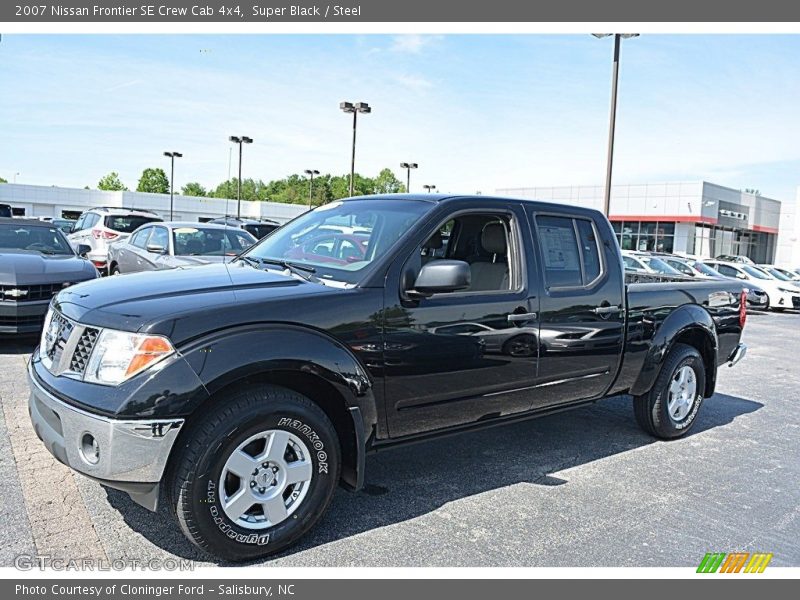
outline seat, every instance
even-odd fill
[[[470,264],[471,280],[470,291],[491,291],[509,289],[509,271],[506,257],[507,249],[505,224],[498,222],[493,222],[484,226],[481,235],[480,242],[483,249],[492,256],[492,262],[474,262]]]
[[[187,254],[192,255],[198,255],[203,253],[205,246],[201,240],[193,239],[189,239],[186,244],[186,248]]]
[[[436,251],[443,248],[443,240],[440,229],[438,230],[424,243],[423,248],[426,252],[422,257],[422,264],[425,264],[436,258]]]

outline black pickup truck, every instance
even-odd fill
[[[187,538],[210,553],[227,560],[247,560],[284,550],[310,529],[323,515],[337,484],[356,491],[364,484],[366,453],[434,436],[548,414],[623,393],[632,396],[635,419],[649,434],[669,440],[689,432],[703,401],[714,393],[718,366],[739,361],[746,349],[740,341],[746,317],[741,286],[735,282],[625,284],[620,252],[610,223],[598,211],[529,201],[486,197],[390,195],[348,199],[311,210],[265,238],[231,263],[109,278],[69,287],[53,299],[40,344],[29,364],[31,418],[38,435],[60,461],[110,487],[127,491],[136,501],[154,511],[161,492]]]

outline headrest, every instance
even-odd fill
[[[504,255],[507,249],[506,244],[506,232],[504,224],[500,222],[493,222],[486,225],[483,229],[481,236],[481,245],[486,252],[493,254]]]
[[[429,249],[435,250],[443,248],[443,239],[440,230],[438,230],[424,243],[424,248]]]

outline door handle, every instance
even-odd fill
[[[537,313],[532,312],[530,313],[513,313],[508,315],[507,318],[508,322],[521,322],[533,320],[537,318]]]
[[[616,306],[602,306],[594,308],[592,312],[598,315],[607,315],[619,313],[621,311],[621,307],[618,305]]]

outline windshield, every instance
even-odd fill
[[[139,216],[107,216],[104,223],[107,228],[122,233],[131,233],[144,224],[161,220],[160,218]]]
[[[784,281],[792,281],[792,279],[776,269],[768,267],[766,267],[763,269],[779,280]]]
[[[722,274],[704,263],[698,261],[691,264],[697,270],[703,274],[713,277],[722,277]]]
[[[176,256],[183,256],[194,255],[198,256],[225,255],[232,256],[240,253],[254,244],[256,240],[253,236],[243,230],[235,229],[224,230],[215,228],[189,227],[178,227],[173,230],[174,252]]]
[[[247,253],[249,257],[286,261],[291,263],[313,267],[320,278],[355,283],[361,279],[358,273],[385,254],[404,234],[408,232],[431,207],[431,203],[414,200],[374,200],[366,199],[326,204],[306,213],[275,231]]]
[[[662,260],[658,258],[650,256],[640,256],[639,259],[655,272],[668,275],[681,275],[679,271],[672,267]]]
[[[53,226],[39,226],[8,224],[1,224],[0,229],[0,251],[9,249],[35,251],[43,254],[72,255],[75,254],[58,228]]]
[[[751,276],[762,280],[766,280],[773,279],[769,275],[757,268],[746,264],[740,264],[740,268]]]

